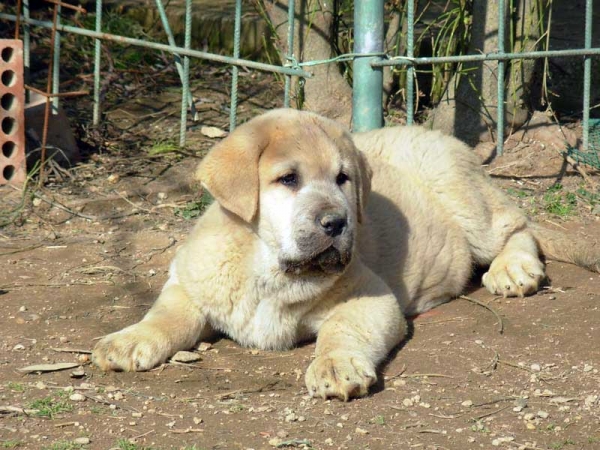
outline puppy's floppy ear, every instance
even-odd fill
[[[222,207],[237,215],[246,222],[251,222],[255,216],[258,208],[259,188],[258,164],[261,153],[268,144],[268,135],[266,130],[261,130],[260,123],[254,120],[239,127],[229,136],[212,148],[200,164],[196,172],[196,177]]]
[[[366,202],[371,191],[371,180],[373,173],[371,168],[365,156],[361,150],[357,150],[358,174],[358,178],[356,183],[357,209],[358,222],[360,223],[363,221],[363,217],[365,213]]]

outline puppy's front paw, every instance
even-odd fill
[[[365,396],[368,392],[369,388],[377,379],[374,365],[362,355],[341,351],[339,352],[332,352],[316,358],[308,368],[305,379],[309,393],[313,398],[318,396],[324,399],[330,397],[337,397],[345,401],[352,397]]]
[[[150,325],[143,323],[138,323],[115,333],[106,336],[97,343],[92,353],[92,362],[105,371],[111,370],[124,371],[143,371],[148,370],[165,361],[170,355],[170,346],[167,339],[161,331]]]
[[[488,272],[483,275],[482,281],[485,287],[493,294],[503,295],[505,297],[524,296],[537,292],[540,283],[545,277],[545,269],[543,264],[538,257],[526,252],[511,252],[511,253],[499,255],[492,263]]]

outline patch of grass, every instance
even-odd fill
[[[204,190],[199,200],[195,201],[189,202],[182,208],[176,208],[174,211],[175,215],[183,218],[189,220],[199,217],[209,205],[213,202],[213,198],[208,191]]]
[[[564,192],[562,184],[556,184],[547,189],[543,197],[543,204],[544,210],[552,214],[562,217],[566,217],[571,215],[575,212],[575,208],[577,203],[577,198],[575,194],[570,192]]]
[[[592,206],[594,206],[598,204],[600,204],[600,194],[595,193],[589,191],[583,187],[581,187],[577,189],[576,193],[579,197]]]
[[[531,195],[531,193],[521,189],[508,188],[506,191],[509,195],[520,198],[525,198]]]
[[[550,448],[554,450],[560,450],[564,448],[564,447],[568,445],[572,446],[577,444],[571,439],[567,439],[561,442],[554,442],[550,444]]]
[[[9,390],[17,392],[24,392],[25,390],[25,385],[22,383],[12,382],[8,382],[7,387]]]
[[[73,406],[65,401],[56,399],[51,397],[41,398],[30,403],[29,408],[38,410],[39,411],[35,414],[39,417],[46,417],[52,419],[58,414],[65,412],[69,412],[73,410]]]
[[[11,449],[20,447],[25,445],[26,444],[22,441],[14,440],[6,440],[1,443],[1,447],[4,449]]]
[[[242,404],[233,404],[229,409],[230,412],[234,413],[238,413],[243,411],[247,408]]]
[[[123,450],[155,450],[151,447],[143,446],[133,443],[126,439],[119,439],[116,444],[118,449]]]
[[[380,415],[378,415],[370,420],[371,423],[379,425],[385,425],[385,420],[384,416]]]
[[[85,448],[82,444],[77,444],[73,442],[67,441],[58,441],[48,446],[42,448],[45,450],[77,450]]]
[[[163,140],[154,142],[148,150],[148,155],[156,155],[174,152],[181,148],[174,141],[170,140]]]

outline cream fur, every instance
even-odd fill
[[[417,127],[394,127],[351,136],[338,125],[315,114],[278,109],[248,122],[214,148],[199,168],[199,177],[218,199],[199,220],[186,243],[179,250],[171,267],[171,276],[154,306],[141,322],[105,337],[95,347],[92,360],[104,370],[147,370],[219,329],[242,345],[266,349],[288,349],[303,340],[317,337],[316,357],[306,372],[306,382],[310,395],[345,399],[366,394],[376,379],[376,367],[406,335],[405,315],[423,312],[462,293],[475,265],[491,265],[482,282],[490,291],[507,296],[524,295],[536,291],[545,271],[526,217],[493,186],[470,149],[456,139]],[[334,237],[324,234],[317,220],[324,211],[348,218],[343,233]],[[297,190],[281,185],[280,177],[291,171],[300,175]],[[339,173],[347,174],[350,180],[339,183]]]

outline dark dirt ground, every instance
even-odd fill
[[[50,170],[46,186],[30,189],[21,207],[22,191],[0,186],[0,211],[13,222],[0,231],[0,448],[47,449],[257,449],[286,448],[470,450],[475,449],[571,450],[600,448],[600,276],[567,264],[548,261],[549,281],[538,294],[522,299],[498,299],[479,287],[479,277],[466,294],[495,310],[502,322],[488,309],[460,298],[412,320],[412,334],[381,368],[379,383],[368,397],[347,403],[309,399],[303,377],[315,347],[312,343],[289,352],[265,352],[242,348],[225,337],[196,350],[202,360],[191,364],[167,364],[146,373],[103,373],[89,364],[89,352],[97,338],[139,320],[152,304],[166,279],[169,262],[193,223],[204,198],[191,177],[202,154],[216,141],[201,134],[200,125],[227,128],[229,70],[201,65],[194,68],[194,94],[202,121],[190,124],[186,152],[173,151],[178,128],[179,94],[175,72],[163,70],[160,77],[149,76],[143,70],[119,70],[117,63],[105,77],[106,110],[101,130],[88,129],[91,113],[89,99],[73,99],[64,103],[80,142],[83,161],[67,172]],[[527,132],[508,137],[505,154],[484,166],[508,195],[538,221],[591,242],[600,242],[599,175],[590,170],[588,183],[561,156],[565,141],[575,143],[582,132],[576,121],[561,129],[541,113],[535,115]],[[280,104],[281,83],[269,76],[241,71],[241,120]],[[56,372],[24,374],[19,368],[60,362],[82,364],[82,373],[76,368]],[[90,76],[68,81],[67,89],[90,88]],[[484,161],[492,150],[488,143],[476,148]],[[79,69],[90,72],[89,55]]]

